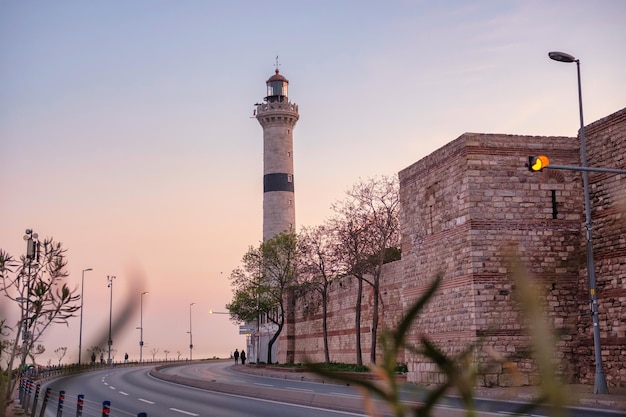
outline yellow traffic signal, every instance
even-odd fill
[[[548,157],[543,155],[539,155],[541,156],[529,156],[529,161],[527,165],[529,169],[529,171],[534,172],[540,171],[544,168],[548,166],[550,162]]]

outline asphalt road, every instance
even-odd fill
[[[63,416],[75,416],[77,395],[82,393],[85,397],[83,416],[101,416],[103,400],[111,401],[111,417],[135,416],[144,411],[148,417],[247,416],[271,417],[290,416],[312,417],[317,416],[364,416],[362,398],[354,388],[341,385],[264,377],[239,373],[232,370],[230,361],[211,361],[169,367],[160,371],[172,376],[204,381],[209,384],[228,388],[227,392],[216,392],[200,388],[182,385],[157,379],[150,375],[150,367],[113,368],[54,380],[43,386],[42,394],[46,387],[52,388],[53,392],[45,417],[56,417],[59,391],[65,389],[65,402]],[[476,405],[480,416],[488,417],[509,415],[519,404],[496,401],[487,401]],[[452,400],[438,408],[434,415],[438,417],[461,417],[464,413]],[[607,410],[571,409],[568,416],[584,417],[624,415]],[[534,410],[531,416],[549,416],[548,410]],[[381,415],[390,415],[380,403],[377,408]],[[256,393],[263,398],[254,398]]]
[[[102,401],[107,400],[111,402],[111,416],[136,416],[143,411],[150,417],[229,416],[237,417],[250,416],[268,417],[287,416],[318,417],[323,416],[361,416],[362,414],[327,410],[309,406],[288,404],[284,402],[258,399],[208,391],[171,383],[155,379],[149,375],[149,367],[123,368],[99,371],[63,378],[53,381],[42,387],[42,392],[49,386],[53,393],[47,409],[46,416],[57,417],[58,394],[61,390],[65,390],[64,416],[76,416],[76,403],[78,394],[85,395],[83,416],[101,416]]]

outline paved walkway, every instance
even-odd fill
[[[624,411],[623,415],[626,416],[626,387],[615,387],[609,388],[609,394],[593,394],[593,386],[581,385],[567,385],[567,391],[569,394],[570,405],[576,407],[601,408],[610,409],[616,411]],[[308,372],[296,372],[292,370],[282,369],[275,367],[256,367],[253,365],[240,365],[231,367],[234,371],[245,373],[284,379],[290,379],[314,382],[328,382],[318,375]],[[537,398],[538,388],[526,386],[525,387],[495,388],[475,388],[476,398],[504,400],[513,400],[527,402]]]

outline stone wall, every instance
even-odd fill
[[[440,272],[444,279],[439,293],[416,324],[413,339],[416,343],[421,336],[427,337],[449,354],[457,353],[480,339],[484,348],[478,351],[476,360],[485,370],[481,385],[529,384],[537,381],[537,370],[527,354],[530,346],[524,318],[514,300],[514,291],[506,256],[510,252],[524,262],[549,303],[549,321],[569,334],[574,330],[580,249],[579,243],[581,186],[572,173],[547,171],[532,173],[524,167],[529,155],[547,154],[567,165],[577,165],[578,151],[575,138],[474,134],[468,133],[400,172],[401,191],[402,259],[404,271],[403,298],[405,307],[423,293],[434,276]],[[410,381],[421,383],[439,383],[443,377],[432,364],[421,357],[407,354]],[[487,367],[488,362],[500,355],[511,359],[520,376],[515,380],[499,366]],[[559,342],[566,356],[573,356],[574,346],[571,338]],[[561,370],[566,374],[573,372],[564,360]]]
[[[603,173],[589,173],[589,184],[591,200],[591,212],[597,292],[601,349],[605,375],[609,386],[626,386],[626,368],[623,364],[626,360],[626,175]],[[626,108],[586,126],[585,132],[587,147],[588,165],[594,167],[626,169]],[[589,302],[586,263],[581,264],[579,285],[584,296],[580,305],[577,338],[579,342],[578,355],[574,358],[577,367],[581,369],[579,381],[586,384],[593,384],[595,375],[595,367],[592,332],[592,323]],[[583,233],[581,239],[585,242]]]
[[[569,382],[593,384],[595,370],[588,296],[582,177],[579,172],[548,169],[532,174],[524,165],[531,155],[547,154],[554,165],[580,165],[579,139],[571,137],[549,137],[467,133],[400,172],[402,260],[386,265],[381,281],[382,307],[381,328],[395,326],[404,311],[423,293],[438,274],[443,276],[442,287],[412,329],[409,342],[417,345],[421,337],[427,337],[450,355],[459,352],[471,343],[481,341],[474,360],[484,371],[479,383],[485,386],[502,386],[538,384],[540,375],[528,352],[532,342],[527,332],[528,324],[519,307],[507,257],[514,254],[527,267],[529,279],[538,287],[549,324],[560,335],[555,349],[559,372]],[[626,353],[626,189],[624,175],[591,173],[590,178],[602,350],[608,386],[626,385],[626,369],[623,364]],[[331,361],[351,363],[356,362],[354,317],[356,290],[356,279],[346,277],[331,287],[328,318]],[[586,127],[589,165],[626,169],[626,113],[626,108]],[[320,301],[312,295],[295,300],[295,361],[323,361],[322,318]],[[421,357],[405,352],[402,359],[409,367],[408,380],[421,384],[440,383],[444,379],[434,365]],[[372,290],[365,285],[361,331],[364,363],[369,361]],[[495,358],[509,358],[508,366],[490,365]],[[284,350],[286,339],[281,337],[279,352]]]
[[[356,363],[356,343],[355,320],[356,292],[357,280],[352,277],[346,277],[332,283],[329,295],[328,310],[328,336],[330,360],[335,362],[350,363]],[[322,315],[322,307],[319,295],[312,293],[296,300],[296,339],[295,362],[311,361],[316,362],[324,362],[324,353]],[[383,329],[393,327],[402,315],[401,290],[402,282],[401,261],[384,264],[380,287],[381,299],[379,314],[379,334]],[[362,355],[364,363],[369,363],[370,354],[373,290],[368,284],[364,284],[362,307],[361,332]],[[380,358],[380,349],[376,353]]]

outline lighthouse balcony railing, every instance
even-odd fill
[[[298,112],[298,105],[294,103],[286,102],[267,102],[269,103],[264,103],[257,105],[257,114],[263,112],[275,110]]]

